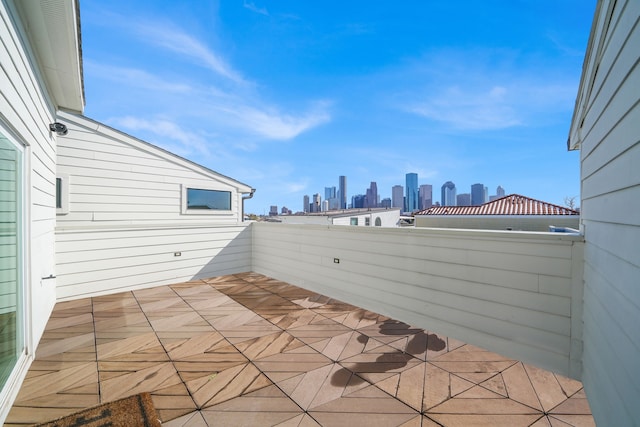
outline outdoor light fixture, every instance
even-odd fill
[[[49,127],[50,131],[55,132],[57,135],[62,136],[67,135],[68,131],[67,126],[63,124],[58,122],[54,122],[49,125]]]

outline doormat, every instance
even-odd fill
[[[45,427],[154,427],[160,427],[161,423],[158,418],[149,393],[143,393],[132,396],[86,409],[50,422],[39,424],[36,426]]]

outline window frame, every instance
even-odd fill
[[[233,191],[229,189],[222,189],[218,187],[198,185],[198,184],[193,185],[181,184],[181,214],[186,215],[207,215],[211,216],[232,214],[234,212],[233,207]],[[230,209],[188,209],[187,205],[188,189],[195,190],[213,191],[227,193],[229,194],[229,205]]]
[[[56,215],[67,215],[69,212],[69,192],[70,178],[68,174],[56,174]],[[58,193],[60,196],[60,207],[58,207]],[[60,182],[60,187],[58,187],[58,182]]]

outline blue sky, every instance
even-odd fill
[[[376,1],[268,1],[82,0],[81,5],[86,115],[257,188],[256,196],[245,205],[248,213],[267,214],[270,204],[301,211],[303,195],[324,194],[324,186],[338,186],[338,175],[347,175],[348,197],[365,192],[371,181],[376,181],[381,197],[391,197],[391,186],[405,183],[405,173],[418,172],[419,184],[432,184],[436,201],[442,184],[451,179],[460,193],[470,191],[470,185],[479,182],[489,187],[490,195],[501,184],[507,191],[563,205],[565,196],[579,196],[579,152],[567,152],[566,142],[596,0]]]

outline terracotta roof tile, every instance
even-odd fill
[[[512,194],[478,206],[435,206],[425,210],[416,213],[415,215],[579,215],[578,211],[568,208],[534,199],[516,194]]]

